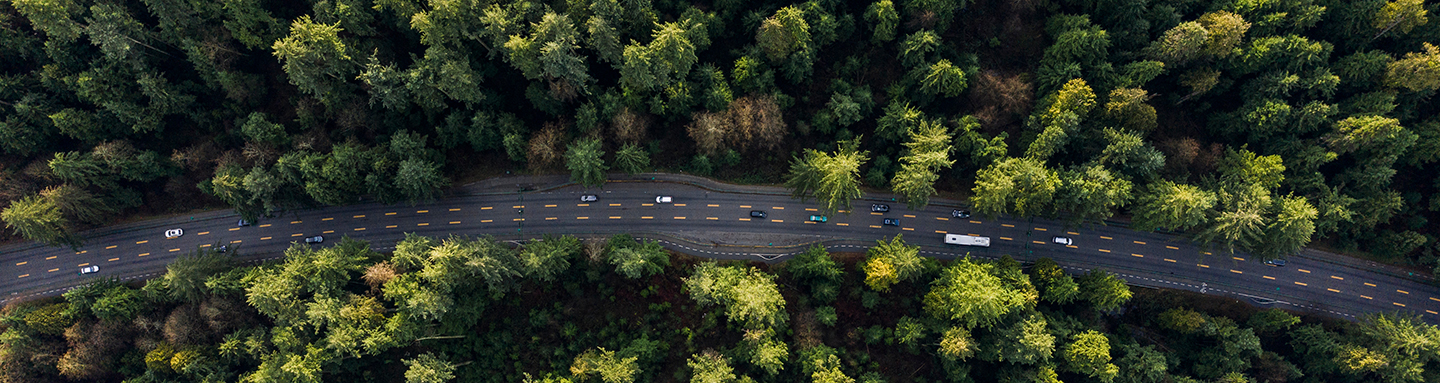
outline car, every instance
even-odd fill
[[[767,216],[766,212],[757,210],[755,210],[750,212],[750,217],[763,219],[767,217]]]
[[[228,245],[222,245],[216,248],[217,252],[222,253],[228,252],[229,248],[228,249]]]
[[[309,237],[305,238],[305,242],[308,243],[322,243],[324,239],[323,236],[316,236],[312,237]]]
[[[100,270],[99,266],[92,265],[90,266],[81,267],[77,275],[83,275],[96,273]]]
[[[672,197],[670,196],[658,196],[654,199],[656,203],[671,203],[672,201]]]
[[[598,196],[589,194],[588,194],[580,196],[580,201],[583,202],[593,202],[598,201]]]
[[[828,221],[828,217],[821,215],[811,215],[808,219],[809,221],[814,222],[824,223]]]
[[[897,219],[891,218],[887,218],[883,220],[883,225],[892,226],[900,226],[900,221]]]
[[[252,223],[249,221],[244,219],[240,219],[237,223],[237,227],[241,227],[250,226]]]
[[[971,218],[971,213],[967,210],[952,210],[952,217],[962,219]]]
[[[882,213],[887,212],[891,209],[887,204],[871,204],[871,212],[878,212]]]
[[[184,235],[183,229],[177,228],[172,229],[168,229],[165,233],[166,238],[176,238]]]
[[[1073,244],[1073,240],[1071,238],[1062,236],[1055,236],[1051,238],[1053,243],[1069,246]]]
[[[1271,260],[1268,260],[1264,262],[1265,264],[1279,267],[1280,266],[1284,266],[1286,265],[1286,261],[1282,259],[1275,259]]]

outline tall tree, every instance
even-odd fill
[[[948,267],[942,270],[940,276],[932,284],[932,289],[924,296],[925,310],[939,318],[954,321],[966,328],[989,327],[998,322],[1000,318],[1013,311],[1020,310],[1033,305],[1036,297],[1027,295],[1023,291],[1012,288],[992,273],[994,266],[989,263],[978,263],[966,258],[954,262]]]
[[[1007,158],[996,162],[978,172],[972,200],[978,213],[993,217],[1002,214],[1012,214],[1022,216],[1032,216],[1050,211],[1057,191],[1060,187],[1062,181],[1056,172],[1045,167],[1041,161],[1033,158]]]
[[[929,198],[935,194],[934,183],[938,180],[940,171],[953,165],[954,161],[949,157],[953,149],[951,136],[947,128],[937,121],[927,121],[911,130],[909,142],[904,145],[909,149],[899,160],[904,164],[891,181],[895,191],[904,197],[908,206],[913,209],[918,209],[928,205]]]
[[[627,143],[616,152],[614,162],[615,167],[630,174],[634,174],[646,171],[650,166],[649,154],[641,149],[634,143]]]
[[[14,201],[0,213],[0,217],[10,229],[14,230],[26,239],[54,246],[78,243],[78,239],[73,236],[68,230],[69,222],[63,216],[61,210],[51,201],[37,194]]]
[[[307,15],[303,15],[292,23],[289,36],[274,42],[272,47],[275,56],[282,61],[283,69],[287,74],[291,84],[327,103],[337,102],[343,83],[352,76],[352,64],[346,43],[340,37],[341,28],[337,24],[329,25],[315,22]]]
[[[1075,335],[1073,341],[1065,349],[1063,353],[1070,370],[1074,372],[1086,375],[1104,382],[1111,382],[1118,374],[1118,367],[1109,363],[1111,359],[1109,342],[1105,335],[1093,330],[1088,331]]]
[[[872,3],[868,6],[864,15],[864,19],[873,25],[873,32],[871,41],[875,43],[884,43],[894,40],[899,22],[899,15],[896,11],[894,4],[891,0],[880,0]]]
[[[859,174],[859,167],[868,160],[869,152],[859,150],[860,136],[854,139],[838,143],[839,147],[834,154],[828,154],[812,149],[807,149],[804,158],[797,157],[792,159],[790,172],[785,186],[791,190],[792,197],[804,199],[815,197],[820,204],[822,213],[830,214],[851,208],[851,199],[861,197]]]
[[[877,241],[877,245],[867,250],[867,259],[862,268],[866,274],[865,283],[872,289],[878,291],[888,291],[891,286],[902,281],[912,280],[918,277],[924,270],[922,259],[918,256],[919,246],[906,245],[901,236],[897,234],[890,242]]]
[[[1068,210],[1073,220],[1079,222],[1088,220],[1101,221],[1109,218],[1115,210],[1128,204],[1131,198],[1132,182],[1116,176],[1102,166],[1092,164],[1057,173],[1062,183],[1057,191],[1056,204]]]
[[[592,138],[578,140],[569,146],[565,154],[566,160],[566,166],[571,172],[571,180],[582,184],[588,187],[595,187],[602,186],[606,180],[605,172],[608,168],[604,163],[602,158],[604,154],[600,147],[600,140]]]
[[[811,43],[810,26],[805,19],[805,11],[792,5],[777,10],[775,14],[762,22],[756,36],[757,44],[773,62],[780,62],[790,56],[792,52],[807,50]]]
[[[1206,212],[1215,206],[1217,198],[1214,193],[1191,185],[1177,184],[1164,179],[1149,184],[1145,192],[1140,194],[1132,211],[1133,215],[1132,229],[1148,231],[1157,229],[1174,230],[1185,230],[1208,222]]]
[[[404,375],[407,383],[445,383],[454,380],[457,365],[428,352],[411,359],[404,359],[403,362],[407,368]]]
[[[1125,282],[1114,275],[1104,270],[1096,268],[1087,273],[1078,280],[1082,298],[1090,302],[1097,311],[1112,311],[1117,309],[1131,298],[1132,294]]]

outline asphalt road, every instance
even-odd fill
[[[142,229],[118,230],[89,237],[81,251],[28,244],[11,245],[0,249],[0,299],[9,300],[59,292],[97,277],[144,278],[163,273],[166,263],[197,248],[228,243],[250,259],[273,258],[304,237],[323,235],[326,242],[310,246],[328,246],[344,236],[370,241],[376,249],[388,249],[406,233],[442,237],[454,234],[526,238],[551,233],[586,234],[651,233],[669,248],[711,258],[777,260],[799,251],[802,247],[756,242],[755,247],[727,246],[664,235],[678,231],[757,238],[780,233],[832,237],[826,244],[833,250],[861,251],[875,241],[903,233],[908,244],[921,245],[923,255],[941,258],[965,256],[992,258],[1008,253],[1023,261],[1048,256],[1076,273],[1094,267],[1110,270],[1136,285],[1185,289],[1240,298],[1259,304],[1349,318],[1373,312],[1398,310],[1415,312],[1429,322],[1440,322],[1440,288],[1368,269],[1292,258],[1286,266],[1273,266],[1248,259],[1247,254],[1209,253],[1181,237],[1102,226],[1077,229],[1049,220],[952,218],[950,201],[935,201],[931,207],[913,212],[900,203],[890,203],[890,213],[869,213],[870,200],[857,200],[854,212],[832,215],[825,224],[806,220],[817,212],[814,204],[776,195],[724,193],[676,183],[609,183],[602,189],[586,189],[576,186],[519,194],[458,197],[418,206],[366,204],[296,212],[237,228],[235,215],[218,212],[199,217],[178,217],[142,225]],[[943,244],[944,233],[991,236],[992,248],[969,248]],[[81,266],[100,265],[100,273],[78,276]],[[184,228],[185,235],[167,239],[163,233],[170,228]],[[1073,238],[1072,246],[1051,243],[1053,235]],[[579,203],[580,194],[598,194],[598,202]],[[673,204],[655,203],[656,195],[673,196]],[[900,226],[882,226],[883,218],[900,219]],[[751,219],[750,211],[766,211],[766,219]]]

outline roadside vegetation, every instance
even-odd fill
[[[1047,258],[1026,266],[1010,259],[941,261],[923,258],[898,235],[863,254],[831,254],[816,246],[782,264],[706,260],[670,253],[651,242],[620,234],[607,240],[551,236],[515,247],[487,238],[409,236],[387,254],[373,251],[368,243],[347,238],[332,247],[293,246],[282,260],[238,268],[227,255],[201,250],[171,263],[165,275],[140,285],[101,280],[69,291],[62,297],[10,304],[0,314],[0,383],[89,382],[408,382],[606,382],[806,382],[829,383],[982,382],[1227,383],[1266,382],[1432,382],[1440,378],[1440,329],[1407,315],[1378,313],[1353,323],[1301,316],[1196,294],[1129,288],[1115,276],[1098,270],[1072,277]]]

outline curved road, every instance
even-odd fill
[[[951,201],[937,200],[924,210],[908,210],[900,203],[890,203],[892,211],[884,214],[867,212],[870,200],[856,200],[856,212],[833,215],[824,223],[809,222],[806,217],[817,213],[814,204],[788,198],[776,187],[764,193],[730,193],[670,182],[612,182],[599,190],[567,185],[545,191],[457,197],[417,206],[365,204],[295,212],[245,227],[236,227],[236,216],[221,212],[143,222],[112,231],[91,233],[81,251],[25,243],[0,248],[0,302],[62,291],[96,277],[145,278],[163,273],[166,263],[199,247],[230,244],[251,259],[273,258],[303,237],[325,235],[327,245],[346,235],[368,241],[377,249],[386,250],[407,233],[444,237],[451,234],[492,235],[506,239],[524,239],[550,233],[591,234],[636,233],[659,240],[669,248],[710,258],[776,260],[804,249],[794,238],[826,239],[825,244],[833,250],[862,251],[877,240],[903,233],[907,243],[922,246],[922,255],[945,259],[968,255],[991,258],[1008,253],[1023,261],[1048,256],[1075,273],[1094,267],[1110,270],[1136,285],[1184,289],[1245,299],[1255,303],[1352,319],[1367,313],[1396,310],[1415,312],[1431,323],[1440,321],[1440,289],[1421,282],[1361,268],[1297,258],[1280,267],[1249,260],[1245,254],[1208,253],[1182,237],[1103,226],[1074,229],[1050,220],[951,218]],[[944,233],[991,236],[992,248],[965,248],[943,244]],[[1049,241],[1053,235],[1072,237],[1074,245],[1062,246]],[[99,274],[77,276],[80,267],[100,265]],[[165,229],[184,228],[184,236],[166,239]],[[598,202],[579,203],[580,194],[599,194]],[[674,196],[672,204],[655,203],[656,195]],[[750,219],[752,209],[768,212],[766,219]],[[882,226],[882,218],[900,219],[900,226]],[[758,246],[738,246],[721,244],[748,240]],[[787,243],[761,243],[774,237]]]

